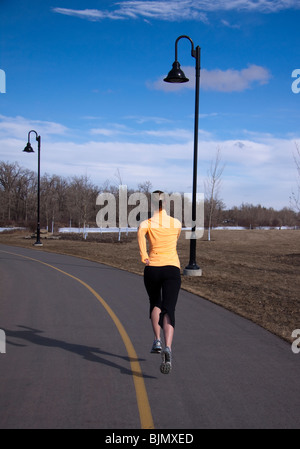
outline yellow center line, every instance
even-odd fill
[[[54,266],[36,259],[16,253],[0,250],[1,252],[14,255],[37,262],[53,269],[77,281],[90,291],[98,300],[105,309],[113,321],[117,328],[126,348],[130,362],[131,369],[135,388],[141,426],[142,429],[154,429],[154,425],[150,406],[142,372],[135,349],[124,327],[114,312],[103,298],[89,285],[80,279]]]

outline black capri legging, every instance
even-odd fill
[[[159,324],[163,328],[163,320],[165,313],[170,317],[171,325],[175,328],[175,309],[181,284],[180,268],[169,265],[160,267],[152,266],[146,266],[144,270],[144,283],[149,297],[150,305],[150,318],[154,307],[159,307],[161,311],[160,315]]]

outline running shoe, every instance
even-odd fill
[[[157,340],[154,340],[151,351],[151,353],[161,353],[162,347],[161,342],[158,338]]]
[[[163,350],[162,355],[162,362],[160,368],[161,373],[164,374],[169,374],[172,368],[172,355],[171,351],[169,347],[167,347]]]

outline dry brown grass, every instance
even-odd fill
[[[277,230],[221,231],[213,231],[211,242],[207,241],[207,236],[197,242],[197,262],[203,271],[202,277],[182,277],[182,287],[187,290],[222,306],[254,322],[287,341],[291,341],[291,334],[294,329],[300,328],[300,231]],[[102,234],[102,236],[91,235],[86,241],[81,239],[73,240],[64,239],[58,240],[44,239],[43,250],[82,257],[139,274],[143,274],[143,266],[140,262],[136,234],[122,235],[121,243],[117,241],[117,235]],[[24,233],[0,234],[0,243],[32,248],[34,240],[26,239]],[[189,257],[189,241],[184,238],[184,231],[177,247],[183,268],[187,265]]]

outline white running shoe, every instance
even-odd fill
[[[171,351],[169,347],[167,347],[163,350],[162,355],[162,362],[160,368],[161,373],[164,374],[169,374],[172,368],[172,355]]]
[[[156,340],[154,340],[151,351],[151,353],[161,353],[162,349],[161,341],[158,339]]]

